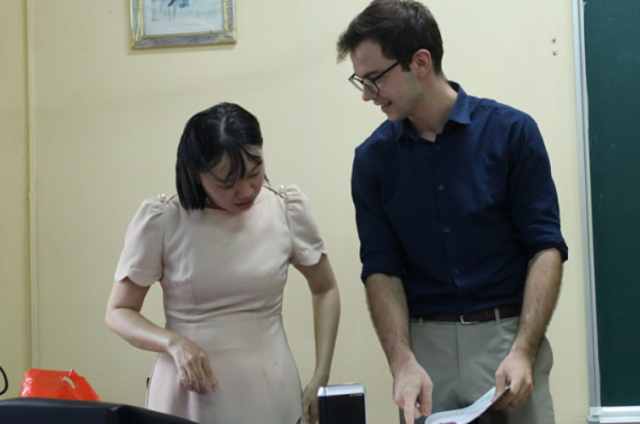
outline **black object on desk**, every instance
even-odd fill
[[[61,423],[68,424],[196,424],[192,421],[162,413],[128,405],[98,402],[38,398],[17,398],[0,401],[0,424],[57,424]]]
[[[367,424],[366,409],[366,390],[362,384],[352,383],[337,385],[321,386],[318,391],[319,424]]]

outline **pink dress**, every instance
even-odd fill
[[[163,291],[166,328],[186,336],[207,352],[218,383],[218,390],[203,396],[187,390],[181,385],[177,369],[171,356],[165,353],[159,354],[151,375],[147,396],[147,408],[179,416],[204,424],[295,424],[301,414],[301,387],[298,372],[285,335],[281,314],[282,300],[289,264],[315,265],[325,251],[316,223],[310,211],[308,200],[295,185],[279,192],[263,187],[251,209],[237,214],[216,209],[188,212],[181,206],[176,195],[163,201],[152,199],[145,200],[129,226],[115,276],[116,282],[128,277],[139,286],[149,286],[159,280]]]

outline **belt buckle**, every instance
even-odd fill
[[[465,315],[460,315],[460,323],[463,325],[467,325],[476,324],[480,322],[481,321],[466,321],[465,319]]]

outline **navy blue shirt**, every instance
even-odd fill
[[[352,176],[352,194],[361,246],[362,280],[377,273],[400,277],[403,281],[411,317],[423,317],[440,312],[464,314],[508,304],[521,304],[529,261],[538,251],[556,247],[566,261],[568,250],[561,233],[558,200],[547,153],[539,130],[533,119],[525,113],[491,100],[469,96],[456,83],[449,83],[459,93],[454,108],[442,131],[433,142],[417,137],[408,121],[398,122],[386,121],[356,150]]]

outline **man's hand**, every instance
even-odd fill
[[[432,393],[433,385],[429,376],[422,366],[413,358],[403,364],[394,375],[394,401],[404,412],[405,422],[408,424],[413,424],[414,421],[422,416],[428,416],[431,414],[432,402]]]
[[[429,376],[422,366],[418,363],[412,350],[409,333],[409,315],[406,297],[401,279],[397,277],[380,274],[374,274],[367,278],[366,285],[367,298],[373,322],[388,360],[394,380],[393,395],[395,403],[404,410],[405,424],[413,424],[414,420],[423,415],[427,416],[431,414],[433,384]]]
[[[533,391],[534,384],[532,367],[557,300],[560,288],[562,273],[562,255],[555,247],[538,252],[531,260],[525,286],[525,290],[521,317],[516,337],[509,353],[500,365],[496,373],[496,385],[497,393],[501,392],[508,382],[511,390],[493,406],[497,409],[520,405]]]
[[[526,398],[532,394],[534,387],[532,365],[534,361],[525,354],[512,350],[502,362],[495,374],[496,380],[496,394],[502,393],[506,385],[511,384],[508,392],[497,402],[493,406],[494,409],[501,409],[507,407],[514,407],[520,405]]]

